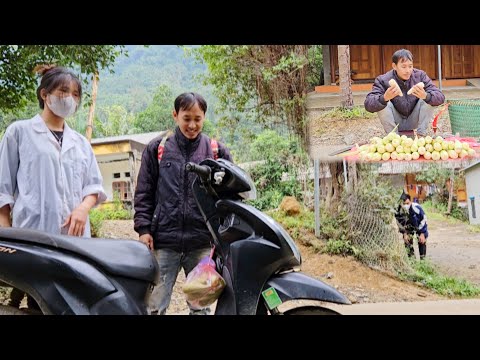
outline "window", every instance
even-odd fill
[[[120,200],[124,201],[128,201],[132,200],[132,194],[130,184],[130,182],[124,181],[116,181],[112,183],[112,187],[113,193],[117,192],[120,196]]]
[[[115,178],[120,178],[120,173],[114,173],[113,176]]]
[[[129,178],[130,176],[130,172],[125,172],[125,177]]]

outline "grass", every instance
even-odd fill
[[[267,213],[285,228],[296,242],[299,242],[307,246],[312,246],[315,251],[332,255],[355,255],[359,254],[358,249],[354,248],[350,242],[346,238],[344,229],[345,224],[341,224],[337,220],[330,217],[323,211],[321,217],[320,240],[314,235],[315,229],[315,223],[314,212],[303,209],[301,213],[295,216],[289,216],[280,210],[272,210]]]
[[[439,273],[431,262],[427,259],[423,260],[412,260],[412,268],[415,270],[414,274],[401,274],[399,278],[421,283],[428,288],[441,295],[453,297],[471,297],[480,295],[480,287],[477,286],[465,280],[445,276]]]
[[[293,216],[286,215],[282,210],[271,210],[265,212],[278,222],[287,230],[294,240],[308,246],[312,246],[314,249],[323,253],[344,255],[351,252],[350,244],[344,240],[333,238],[325,243],[314,236],[314,229],[315,221],[313,211],[302,210],[300,214]],[[453,297],[472,297],[480,295],[480,287],[472,284],[465,280],[445,276],[439,273],[431,262],[427,259],[421,261],[411,259],[414,274],[399,274],[399,278],[404,280],[421,283],[426,287],[441,295]],[[432,212],[432,216],[440,216],[443,220],[445,217],[441,214]],[[480,226],[476,226],[475,231],[480,231]],[[337,232],[339,227],[344,226],[337,223]],[[456,221],[460,220],[452,219]]]
[[[450,224],[461,224],[465,222],[450,216],[448,216],[442,213],[442,211],[437,208],[433,205],[431,201],[426,201],[421,205],[427,215],[427,222],[429,218],[430,219],[440,221],[444,221]]]
[[[114,201],[110,204],[105,205],[101,208],[96,208],[91,210],[89,215],[91,228],[91,237],[102,237],[101,229],[102,225],[105,220],[124,220],[133,219],[132,214],[129,210],[125,209],[123,205],[116,192],[114,196]]]
[[[340,120],[365,119],[377,117],[375,113],[371,113],[365,110],[364,106],[357,106],[349,109],[338,107],[332,109],[324,112],[318,117],[321,119],[326,118]]]
[[[473,233],[480,233],[480,225],[468,225],[468,231],[469,231]]]
[[[425,211],[427,214],[427,218],[429,219],[441,221],[448,221],[449,219],[445,216],[442,214],[434,212],[428,211],[430,210],[425,210]]]
[[[302,210],[297,216],[291,216],[287,215],[284,211],[278,210],[271,210],[265,213],[272,217],[289,231],[292,230],[301,228],[309,230],[314,232],[315,222],[314,213],[311,211]]]
[[[314,212],[304,209],[297,215],[291,216],[287,215],[284,211],[276,209],[267,211],[265,213],[270,216],[276,221],[281,224],[294,240],[294,241],[307,246],[312,246],[314,250],[321,251],[324,247],[323,242],[316,238],[314,234],[315,230],[315,221]]]

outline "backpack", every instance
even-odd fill
[[[158,147],[157,155],[158,161],[159,166],[163,155],[166,141],[173,133],[169,130],[167,133],[162,139]],[[218,156],[219,148],[218,143],[215,139],[211,138],[210,139],[210,145],[212,149],[214,160],[218,160]]]

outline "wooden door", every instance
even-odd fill
[[[380,45],[350,45],[350,57],[352,76],[352,80],[358,80],[373,79],[381,73],[381,66]]]
[[[462,78],[463,76],[463,46],[452,45],[451,48],[450,59],[450,72],[449,77],[456,78]]]
[[[352,80],[370,80],[381,74],[381,66],[380,45],[350,45],[350,56],[351,76]],[[333,81],[334,82],[338,83],[339,72],[338,59],[338,52],[337,45],[330,47],[331,72]]]
[[[478,66],[474,62],[474,54],[478,52],[477,46],[469,45],[446,45],[442,47],[442,56],[444,64],[444,77],[447,79],[453,79],[458,78],[462,79],[480,76],[478,73]]]
[[[382,62],[383,66],[382,73],[388,72],[388,71],[392,70],[392,56],[394,53],[396,51],[403,48],[409,48],[409,45],[383,45],[382,48]]]
[[[438,73],[437,69],[438,67],[437,54],[438,54],[436,45],[415,45],[412,50],[413,60],[413,64],[415,68],[425,71],[428,76],[432,79],[438,79]]]
[[[472,45],[466,45],[468,46],[463,46],[463,77],[466,78],[474,77],[474,50]]]
[[[386,72],[392,69],[392,56],[398,49],[407,49],[413,54],[413,64],[414,68],[420,69],[426,72],[431,79],[437,79],[437,54],[435,45],[383,45],[382,48],[383,72]]]

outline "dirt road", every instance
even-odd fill
[[[448,221],[438,220],[427,215],[430,236],[427,244],[427,256],[439,269],[443,273],[456,278],[462,278],[480,286],[480,233],[475,233],[471,232],[466,224],[460,223],[453,223]]]
[[[473,300],[450,300],[446,297],[434,293],[421,285],[403,281],[363,265],[351,257],[332,256],[317,253],[311,248],[299,244],[303,260],[302,270],[307,274],[323,281],[336,288],[350,299],[355,304],[344,308],[339,312],[347,314],[415,314],[419,313],[464,314],[480,314],[480,298]],[[428,220],[430,235],[428,245],[427,255],[433,263],[437,265],[442,273],[452,276],[464,278],[480,286],[480,275],[478,269],[480,265],[480,233],[471,233],[465,224],[457,224],[449,222],[436,220],[432,217]],[[137,238],[137,234],[133,230],[132,221],[109,221],[104,224],[105,237],[118,238]],[[188,314],[188,309],[181,288],[185,279],[182,271],[177,281],[167,314]],[[0,287],[0,304],[6,301],[8,292]]]
[[[480,315],[480,299],[465,299],[463,300],[422,301],[412,302],[375,303],[356,304],[348,306],[328,306],[344,315]]]

